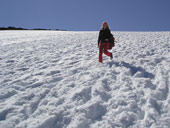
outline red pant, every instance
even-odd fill
[[[102,55],[103,53],[108,56],[112,56],[112,53],[108,52],[108,46],[110,45],[109,41],[108,43],[100,43],[99,46],[99,62],[102,62]]]

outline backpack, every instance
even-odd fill
[[[112,36],[114,35],[112,35],[109,41],[110,42],[108,48],[109,49],[113,49],[111,48],[115,46],[115,38]]]
[[[114,39],[113,34],[110,39],[110,43],[112,43],[115,47],[115,37]]]

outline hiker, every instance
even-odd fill
[[[107,22],[103,22],[102,25],[101,29],[99,33],[98,41],[99,53],[99,62],[103,63],[102,62],[102,55],[103,53],[108,56],[110,56],[111,61],[112,60],[113,56],[111,52],[108,52],[108,50],[112,49],[112,48],[114,45],[114,38],[110,31],[109,27]]]

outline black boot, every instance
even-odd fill
[[[110,58],[111,61],[113,59],[113,55],[111,55]]]

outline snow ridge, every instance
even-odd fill
[[[2,31],[0,34],[0,128],[87,128],[146,128],[166,128],[170,127],[170,97],[169,93],[170,85],[170,32],[112,32],[117,41],[116,46],[112,49],[113,57],[112,61],[104,55],[102,64],[98,62],[98,53],[97,42],[98,32],[76,32],[42,31]]]

